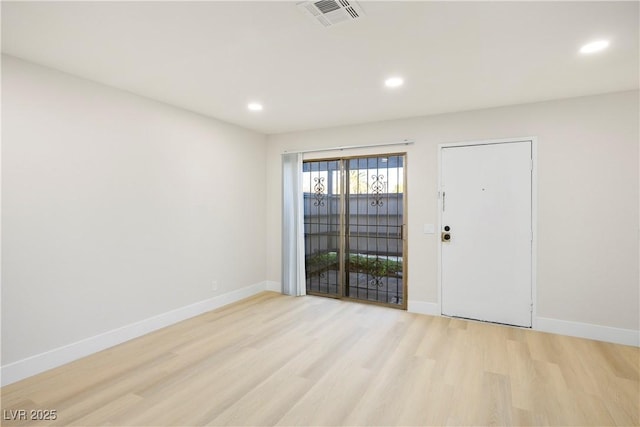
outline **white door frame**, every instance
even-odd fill
[[[517,138],[511,138],[463,142],[443,143],[438,145],[438,174],[437,178],[438,212],[438,227],[435,238],[439,238],[443,226],[442,221],[442,190],[441,186],[442,168],[442,156],[443,148],[454,147],[498,144],[511,143],[530,141],[532,149],[532,158],[531,193],[532,223],[531,280],[531,299],[532,303],[531,324],[531,329],[537,329],[537,213],[538,209],[537,196],[537,137],[521,137]],[[441,316],[442,314],[442,248],[441,241],[438,240],[437,255],[438,266],[437,271],[438,293],[438,309]]]

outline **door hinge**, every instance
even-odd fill
[[[443,190],[442,195],[442,210],[444,213],[445,209],[445,196],[446,194]]]
[[[533,171],[533,159],[531,159],[530,162],[530,171]]]

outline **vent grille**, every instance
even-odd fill
[[[314,4],[318,9],[321,13],[326,14],[333,11],[340,9],[340,7],[337,2],[336,2],[332,0],[324,0],[316,2]]]
[[[363,10],[356,1],[340,0],[320,0],[318,1],[306,1],[298,4],[298,7],[302,9],[308,15],[312,17],[326,27],[328,27],[336,24],[361,18],[364,14]]]

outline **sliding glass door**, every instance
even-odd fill
[[[342,209],[341,198],[341,171],[342,163],[338,160],[330,161],[303,162],[304,217],[306,286],[307,293],[338,297],[342,296],[341,263],[343,255],[341,230],[343,226],[341,214]]]
[[[306,273],[307,293],[360,300],[402,308],[406,308],[406,265],[404,261],[405,163],[404,153],[387,155],[303,162],[305,226]]]

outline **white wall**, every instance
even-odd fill
[[[437,236],[422,234],[422,223],[437,223],[437,143],[537,135],[539,187],[538,317],[637,331],[639,322],[639,116],[637,91],[518,106],[279,135],[267,137],[228,124],[12,58],[2,57],[2,365],[17,363],[58,348],[192,304],[240,291],[265,280],[280,282],[280,155],[284,150],[386,142],[409,137],[417,142],[406,148],[408,153],[409,301],[437,305]],[[346,152],[350,155],[380,153],[382,148]],[[211,289],[213,279],[219,282],[218,292]]]
[[[265,136],[224,123],[3,55],[2,72],[2,364],[5,365],[181,307],[262,282],[265,277]],[[212,280],[218,280],[219,290],[212,292]]]
[[[280,155],[284,150],[391,142],[407,138],[415,140],[415,144],[410,146],[323,153],[306,156],[312,158],[406,150],[408,154],[408,241],[409,303],[438,303],[437,264],[438,235],[423,235],[423,223],[437,223],[437,145],[441,143],[532,136],[538,137],[538,252],[537,317],[619,328],[633,332],[639,329],[639,296],[638,247],[639,217],[638,207],[639,93],[626,92],[517,106],[278,135],[269,136],[267,194],[269,202],[267,216],[267,279],[280,282]]]

